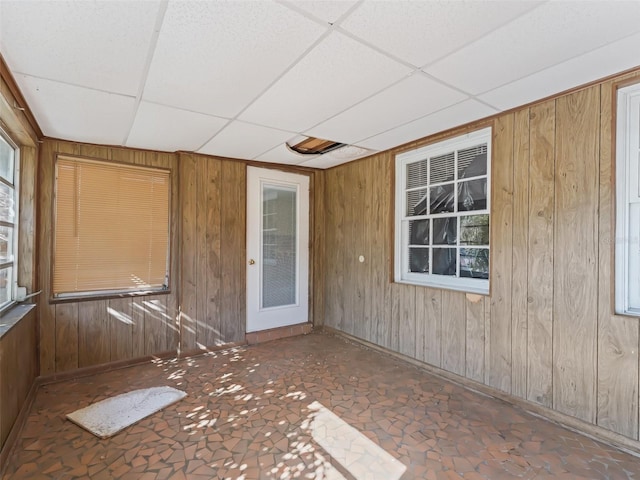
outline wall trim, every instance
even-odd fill
[[[317,330],[332,334],[380,353],[385,354],[410,364],[428,373],[469,390],[501,400],[521,409],[525,412],[551,422],[569,430],[579,433],[596,441],[604,443],[631,455],[640,458],[640,442],[587,422],[581,420],[529,401],[498,390],[481,383],[422,362],[415,359],[364,340],[328,326],[323,326]]]

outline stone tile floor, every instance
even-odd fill
[[[397,360],[327,334],[317,333],[185,359],[160,361],[41,387],[6,470],[4,479],[246,479],[345,479],[349,480],[554,478],[617,479],[640,478],[640,459],[533,416],[502,401],[472,392]],[[107,440],[100,440],[64,418],[65,414],[99,400],[134,389],[166,384],[186,391],[189,397],[143,420]]]

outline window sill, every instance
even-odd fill
[[[107,300],[112,299],[133,298],[162,295],[168,295],[173,292],[170,289],[166,290],[155,290],[132,292],[115,293],[88,295],[83,295],[59,297],[49,298],[49,304],[54,304],[71,303],[87,301]]]
[[[6,334],[35,308],[37,304],[31,303],[29,304],[18,304],[4,313],[0,319],[0,339]]]
[[[403,279],[399,280],[395,280],[394,283],[408,285],[445,290],[454,291],[485,296],[489,296],[490,294],[488,283],[486,287],[484,286],[475,287],[471,286],[455,285],[446,285],[439,283],[432,283],[420,282]]]

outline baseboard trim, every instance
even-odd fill
[[[640,458],[640,442],[601,427],[512,395],[498,390],[486,385],[425,363],[397,352],[388,349],[351,335],[331,327],[323,326],[320,330],[360,345],[375,351],[385,354],[408,363],[436,376],[465,388],[506,402],[517,407],[530,414],[539,417],[603,443]]]
[[[311,333],[313,326],[311,323],[303,323],[299,324],[254,332],[246,333],[245,337],[248,344],[252,345],[269,341]]]

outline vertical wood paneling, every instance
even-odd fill
[[[614,87],[612,83],[606,83],[601,86],[600,123],[600,159],[598,236],[599,240],[598,253],[598,305],[597,424],[600,426],[637,440],[639,436],[638,414],[639,376],[639,319],[611,315],[614,310],[612,288],[615,276],[612,247],[615,243],[614,222],[615,213],[613,175],[615,165],[612,155],[615,134],[612,130],[612,114]]]
[[[465,294],[449,290],[442,290],[442,368],[451,372],[461,375],[465,375],[466,359],[466,317]]]
[[[205,346],[214,346],[224,343],[220,330],[220,292],[221,286],[220,253],[221,242],[220,219],[220,199],[221,195],[220,186],[220,161],[204,160],[207,166],[207,181],[206,186],[207,190],[206,201],[206,265],[207,269],[206,278],[207,287],[205,293],[207,308],[206,320],[207,326],[205,342]]]
[[[482,382],[484,379],[484,356],[485,334],[485,297],[477,295],[466,295],[465,301],[466,313],[466,361],[465,376],[474,380]]]
[[[132,326],[132,354],[134,358],[141,357],[146,354],[145,349],[146,338],[145,335],[144,297],[134,297],[132,300],[131,312]]]
[[[191,155],[181,155],[179,160],[180,172],[181,214],[182,223],[181,228],[182,236],[181,247],[181,286],[180,309],[180,351],[188,351],[196,348],[196,336],[197,306],[196,301],[197,269],[196,265],[198,261],[197,252],[197,225],[196,211],[197,199],[196,169],[197,159]]]
[[[110,361],[110,333],[108,311],[108,300],[95,300],[93,301],[78,302],[78,367],[86,367],[106,363]]]
[[[524,109],[514,113],[514,150],[513,183],[514,187],[513,206],[512,263],[513,272],[512,277],[512,380],[511,393],[520,397],[526,397],[527,387],[527,332],[528,262],[528,249],[529,169],[530,163],[529,152],[529,109]]]
[[[0,340],[0,450],[4,447],[5,442],[18,416],[30,389],[38,373],[37,368],[36,311],[32,309],[20,322],[7,332]],[[2,458],[6,458],[6,449]]]
[[[40,204],[38,237],[39,247],[39,275],[42,291],[39,304],[39,354],[40,371],[42,375],[50,374],[56,371],[55,361],[56,353],[55,307],[49,303],[50,292],[49,287],[52,262],[51,256],[53,187],[55,142],[45,142],[41,147],[38,185],[39,185]]]
[[[326,292],[325,313],[325,324],[334,328],[342,329],[344,321],[344,277],[345,273],[344,260],[345,241],[344,226],[345,219],[344,182],[343,168],[327,171],[325,204],[327,209],[326,224],[327,245],[326,249],[326,261],[325,288]]]
[[[315,327],[319,327],[323,325],[325,312],[325,278],[324,274],[326,266],[324,262],[325,256],[326,234],[325,217],[326,213],[325,200],[325,171],[316,171],[311,178],[313,185],[312,195],[313,221],[313,229],[311,233],[312,243],[311,247],[312,255],[312,260],[310,263],[310,279],[311,283],[309,295],[312,302],[312,313],[311,317]]]
[[[145,351],[148,356],[155,353],[163,352],[167,350],[167,323],[171,320],[167,312],[167,295],[151,295],[144,298],[142,302],[144,315],[145,333]]]
[[[406,285],[398,291],[398,334],[399,352],[410,357],[415,357],[416,353],[416,311],[415,307],[416,297],[416,289],[421,287],[417,287],[410,285]]]
[[[490,331],[488,335],[489,349],[486,359],[486,379],[488,384],[503,391],[511,392],[511,377],[512,355],[511,349],[512,335],[511,315],[512,311],[511,290],[513,266],[512,261],[513,207],[513,158],[514,114],[507,114],[496,119],[493,134],[493,154],[491,175],[492,191],[491,222],[491,287],[491,317]]]
[[[78,321],[78,303],[63,303],[55,306],[56,332],[55,371],[65,371],[75,369],[79,367],[78,356],[78,334],[79,330]]]
[[[195,244],[193,249],[196,258],[195,267],[195,317],[196,345],[200,348],[208,346],[209,328],[207,292],[208,287],[207,283],[208,272],[207,253],[209,246],[207,240],[207,210],[208,204],[207,200],[208,174],[207,161],[203,158],[196,160],[195,168]]]
[[[221,230],[223,234],[221,240],[221,260],[222,294],[221,327],[222,337],[228,342],[236,342],[244,340],[246,325],[246,270],[245,266],[246,256],[246,168],[244,163],[229,161],[222,161],[221,184],[232,186],[221,197]]]
[[[114,361],[130,359],[134,357],[133,346],[133,318],[132,307],[133,303],[131,298],[118,298],[108,300],[108,310],[110,326],[110,338],[111,342],[110,349],[111,354],[110,359]],[[56,312],[57,317],[58,319],[58,312]]]
[[[592,87],[558,99],[556,105],[556,176],[554,294],[553,365],[553,407],[559,411],[593,423],[596,415],[597,282],[598,238],[598,190],[599,166],[598,162],[599,122],[599,87]]]
[[[389,282],[388,271],[383,267],[389,264],[389,247],[388,224],[391,164],[389,155],[381,155],[376,157],[370,170],[370,182],[369,193],[371,205],[371,215],[367,220],[371,229],[370,236],[370,246],[367,277],[368,281],[367,288],[371,322],[370,329],[371,342],[380,343],[386,339],[384,331],[388,316],[386,303]]]
[[[528,288],[527,333],[528,368],[527,377],[527,399],[548,407],[552,405],[552,351],[553,305],[554,222],[555,174],[555,99],[530,108],[530,161],[528,242],[529,248],[527,261],[529,276]]]

